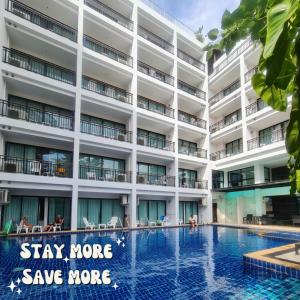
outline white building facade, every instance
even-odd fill
[[[18,221],[26,215],[30,223],[44,225],[51,223],[58,214],[65,216],[64,228],[74,230],[84,227],[83,217],[96,224],[106,224],[112,216],[118,216],[122,224],[127,214],[130,227],[157,221],[163,216],[167,216],[170,224],[187,223],[190,215],[196,215],[200,223],[208,223],[212,221],[211,196],[211,170],[209,160],[209,117],[207,68],[202,44],[192,34],[159,13],[142,0],[65,0],[61,1],[7,0],[1,2],[1,36],[2,60],[0,64],[1,73],[0,140],[0,188],[9,192],[8,203],[0,206],[2,227],[9,220]],[[233,161],[225,163],[221,161],[215,164],[217,169],[230,168]],[[245,119],[235,133],[246,133]],[[282,144],[276,151],[285,151]]]
[[[213,216],[214,222],[235,224],[239,223],[274,224],[292,224],[294,215],[300,215],[300,198],[296,196],[291,197],[289,184],[287,163],[288,157],[285,146],[285,134],[291,107],[290,98],[287,112],[281,112],[275,111],[268,107],[264,103],[256,94],[251,85],[251,77],[255,73],[259,59],[261,48],[254,44],[249,39],[240,43],[227,55],[223,55],[215,62],[209,73],[210,158],[212,163]]]

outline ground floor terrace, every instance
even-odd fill
[[[215,223],[237,225],[245,224],[250,225],[285,226],[300,226],[300,195],[291,196],[289,183],[289,182],[271,185],[256,185],[249,187],[230,189],[219,190],[213,193],[213,220]]]
[[[152,194],[154,195],[136,193],[135,204],[134,210],[131,203],[132,199],[132,194],[106,193],[96,193],[79,195],[76,201],[76,212],[74,212],[74,204],[72,198],[72,192],[49,191],[23,190],[13,189],[9,191],[7,202],[0,205],[1,213],[1,229],[6,230],[7,224],[12,224],[10,232],[15,234],[24,216],[30,225],[35,226],[34,231],[40,232],[48,224],[53,224],[58,216],[62,216],[64,221],[60,229],[63,231],[68,230],[75,230],[90,229],[87,225],[94,225],[92,229],[106,229],[113,218],[117,219],[116,224],[113,224],[113,228],[160,226],[174,226],[188,224],[191,216],[200,224],[209,223],[208,215],[210,211],[207,204],[202,198],[196,197],[186,197],[176,198],[171,196]],[[72,221],[76,222],[76,226],[72,228]],[[27,231],[22,229],[21,234]],[[29,233],[33,230],[29,229]],[[134,211],[135,215],[131,213]]]

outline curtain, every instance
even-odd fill
[[[179,220],[182,220],[184,223],[184,202],[180,201],[179,204]]]
[[[84,228],[85,226],[83,222],[83,217],[89,218],[88,217],[87,212],[88,205],[87,207],[88,201],[88,199],[80,198],[79,197],[78,201],[77,222],[77,227],[80,228]]]
[[[88,212],[88,221],[95,224],[97,226],[100,222],[100,218],[101,200],[99,199],[89,199],[87,200]]]
[[[17,224],[19,224],[21,219],[21,208],[22,198],[17,196],[12,196],[9,204],[4,206],[3,226],[6,222],[11,220]]]
[[[149,201],[149,221],[155,221],[155,223],[158,219],[157,210],[157,201]]]
[[[21,213],[23,217],[27,217],[28,218],[28,222],[33,225],[37,225],[38,223],[38,197],[23,197],[22,202],[22,213]]]
[[[102,201],[101,219],[101,223],[106,223],[110,221],[113,213],[113,205],[112,200],[108,200],[104,199]]]
[[[144,219],[148,218],[148,206],[147,208],[148,201],[141,200],[139,201],[138,212],[138,218],[141,222],[141,220],[146,220]]]
[[[156,219],[160,219],[161,217],[166,215],[166,202],[164,201],[157,201],[157,216],[158,218]]]
[[[188,223],[189,221],[189,219],[192,214],[192,209],[191,202],[185,202],[185,223]]]
[[[111,200],[113,203],[113,216],[117,216],[121,221],[123,226],[124,226],[123,221],[124,223],[124,208],[121,204],[119,199],[115,199],[117,200]]]

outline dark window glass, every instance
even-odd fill
[[[224,186],[224,173],[223,171],[219,171],[213,170],[212,173],[212,184],[214,189],[223,188]]]
[[[272,181],[276,181],[285,180],[289,179],[289,170],[286,166],[282,166],[282,167],[273,168],[271,169]]]
[[[249,168],[245,168],[228,172],[228,183],[229,187],[236,187],[249,185],[253,185],[254,183],[254,167],[247,167]]]
[[[226,144],[225,148],[226,150],[226,155],[231,156],[229,155],[234,155],[242,152],[242,138],[241,138],[239,139],[238,139]]]

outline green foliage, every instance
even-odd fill
[[[226,10],[223,15],[222,22],[222,29],[219,35],[219,40],[215,34],[218,30],[211,30],[214,33],[212,41],[218,40],[218,42],[210,43],[208,47],[210,50],[214,48],[221,49],[226,52],[230,52],[237,42],[250,36],[252,40],[261,45],[262,49],[257,72],[252,79],[252,85],[257,94],[269,105],[275,110],[284,111],[287,109],[287,103],[288,97],[292,97],[292,108],[286,138],[286,145],[290,158],[288,164],[290,171],[291,193],[300,192],[300,83],[300,0],[241,0],[239,7],[231,13]]]

